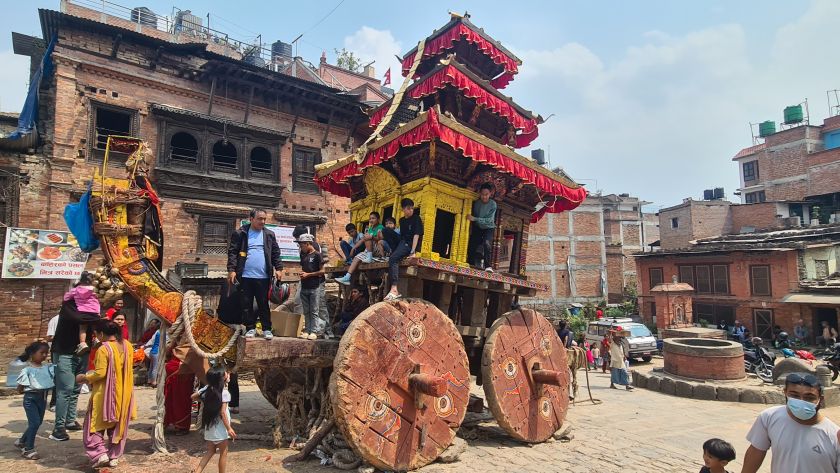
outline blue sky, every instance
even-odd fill
[[[474,21],[525,61],[517,78],[505,91],[526,108],[552,118],[543,127],[534,147],[548,148],[553,165],[559,165],[594,192],[629,193],[654,203],[650,209],[676,204],[684,197],[699,198],[705,188],[724,186],[729,197],[738,185],[737,168],[730,158],[740,149],[752,144],[748,123],[780,118],[783,107],[809,99],[811,123],[820,124],[828,113],[825,90],[840,88],[840,65],[831,46],[836,43],[835,22],[840,16],[840,2],[829,0],[777,2],[757,1],[715,1],[693,2],[657,1],[520,2],[480,1],[368,2],[344,0],[330,16],[313,28],[340,0],[305,2],[204,1],[168,1],[146,0],[129,6],[143,5],[162,15],[170,15],[174,6],[204,17],[210,12],[211,26],[246,41],[261,33],[264,41],[291,40],[304,31],[297,53],[315,64],[324,49],[332,62],[334,48],[348,47],[366,60],[374,60],[379,75],[392,66],[394,82],[400,80],[393,54],[402,54],[448,19],[447,11],[469,11]],[[11,31],[40,35],[37,8],[59,9],[58,0],[35,1],[5,10],[0,22],[0,110],[18,110],[26,92],[27,60],[11,55]]]

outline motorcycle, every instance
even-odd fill
[[[838,347],[839,344],[835,344],[834,349],[826,352],[822,357],[822,361],[824,361],[826,366],[832,371],[832,381],[835,381],[840,375],[840,347]]]
[[[744,357],[745,371],[754,373],[758,378],[767,383],[773,383],[773,367],[775,363],[775,354],[764,347],[762,339],[758,337],[755,337],[749,341],[744,343]]]

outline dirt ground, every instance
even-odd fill
[[[582,385],[578,403],[569,409],[568,418],[573,426],[574,439],[567,443],[557,441],[531,446],[513,441],[491,420],[461,429],[459,435],[466,438],[469,446],[458,462],[450,464],[431,464],[420,471],[442,473],[466,471],[489,472],[515,471],[520,472],[656,472],[698,471],[702,465],[701,443],[711,437],[723,437],[734,444],[739,456],[730,469],[737,472],[740,468],[739,460],[747,446],[744,436],[758,413],[768,406],[685,399],[639,389],[632,392],[609,389],[609,376],[598,372],[589,372],[593,397],[604,402],[598,405],[589,402],[585,382],[585,372],[579,374]],[[72,433],[69,442],[55,442],[48,439],[54,416],[49,412],[35,445],[44,458],[36,462],[23,460],[12,444],[26,426],[20,395],[0,399],[0,472],[91,472],[78,433]],[[195,431],[186,436],[166,436],[172,452],[168,455],[152,454],[150,438],[154,419],[154,391],[149,388],[137,388],[138,418],[131,426],[126,453],[119,467],[100,471],[188,473],[196,465],[205,451],[202,433]],[[232,445],[227,471],[235,473],[290,472],[337,472],[333,467],[321,467],[316,459],[284,466],[281,459],[296,452],[288,449],[274,450],[267,438],[263,440],[238,440]],[[238,434],[264,435],[270,433],[274,412],[253,383],[241,382],[241,413],[234,416],[234,427]],[[824,410],[830,418],[840,419],[840,407]],[[637,366],[633,368],[651,369],[662,360]],[[205,471],[213,473],[218,471],[214,462]],[[83,396],[79,405],[86,406],[87,396]],[[769,471],[769,458],[761,471]]]

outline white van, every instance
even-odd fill
[[[622,329],[630,332],[630,336],[626,338],[629,346],[629,358],[640,358],[646,362],[651,361],[653,354],[657,353],[657,343],[655,338],[647,327],[643,324],[634,322],[629,318],[616,318],[614,319],[602,319],[590,322],[585,335],[585,340],[592,344],[600,344],[602,340],[609,330],[620,327]]]

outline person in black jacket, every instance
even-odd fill
[[[264,210],[251,210],[250,215],[250,224],[244,225],[232,234],[229,245],[227,266],[229,284],[240,284],[241,297],[244,322],[247,330],[245,336],[249,338],[255,337],[257,319],[262,325],[264,337],[268,339],[273,338],[269,309],[268,295],[270,282],[273,275],[280,279],[283,267],[280,257],[280,251],[275,235],[272,231],[265,229],[267,214]],[[256,299],[257,309],[255,314],[253,307]]]

